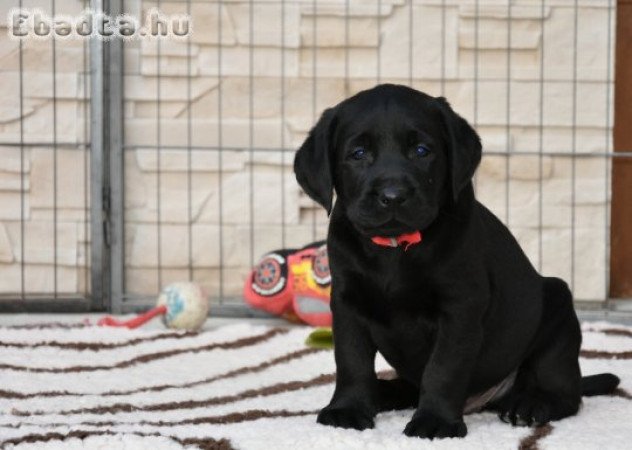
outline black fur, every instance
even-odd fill
[[[474,197],[471,179],[482,156],[479,135],[444,101],[403,86],[381,85],[358,94],[325,112],[297,153],[294,166],[298,182],[309,195],[331,213],[328,244],[332,281],[332,306],[337,372],[336,389],[330,404],[318,414],[320,424],[359,429],[373,428],[376,413],[383,410],[411,407],[418,408],[403,433],[421,437],[461,437],[468,433],[462,417],[466,398],[494,386],[513,372],[517,373],[512,390],[489,406],[511,424],[541,424],[577,413],[582,393],[594,395],[614,390],[619,380],[611,374],[582,379],[578,362],[581,334],[570,291],[563,280],[539,276],[507,228]],[[393,236],[421,229],[424,241],[408,249],[376,246],[371,236]],[[377,380],[373,364],[378,350],[396,370],[399,378],[391,381]],[[331,212],[334,190],[337,198]]]

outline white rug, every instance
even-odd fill
[[[584,350],[581,362],[584,374],[611,371],[622,379],[621,387],[614,396],[586,398],[578,416],[540,428],[514,428],[499,421],[493,413],[482,413],[466,416],[469,433],[465,439],[429,441],[405,437],[402,432],[413,410],[379,414],[375,429],[361,432],[321,426],[315,423],[316,412],[328,402],[332,393],[335,368],[332,351],[307,349],[303,344],[310,328],[280,329],[246,324],[229,326],[201,333],[177,333],[162,331],[107,329],[77,325],[48,324],[0,328],[0,448],[39,449],[150,449],[154,450],[192,448],[209,449],[422,449],[426,448],[455,449],[632,449],[632,340],[632,329],[601,323],[584,324]],[[379,358],[376,369],[388,369],[386,363]]]

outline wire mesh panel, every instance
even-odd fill
[[[87,42],[27,38],[19,40],[10,37],[8,24],[4,21],[11,8],[37,9],[47,16],[79,14],[87,5],[87,1],[13,0],[1,2],[0,9],[3,24],[0,30],[0,90],[2,98],[0,109],[0,308],[20,310],[28,304],[63,305],[68,308],[86,307],[90,292],[90,209],[89,98],[88,49]]]
[[[110,0],[14,0],[0,4],[0,14],[6,18],[11,7],[38,9],[48,15],[78,16],[85,7],[107,7],[109,13],[127,13],[143,25],[156,10],[162,15],[156,26],[159,33],[184,15],[191,17],[183,36],[154,37],[139,35],[122,43],[90,44],[88,39],[10,39],[8,22],[0,30],[0,87],[4,101],[0,109],[0,297],[17,302],[35,299],[86,299],[92,294],[107,298],[111,290],[114,310],[138,309],[152,303],[160,288],[172,281],[193,280],[203,285],[216,302],[227,308],[241,303],[241,289],[252,265],[268,250],[302,246],[326,235],[327,215],[299,189],[292,171],[293,154],[324,109],[361,90],[385,82],[405,84],[437,96],[442,95],[477,128],[484,142],[484,158],[474,181],[479,199],[508,224],[535,266],[545,274],[563,277],[572,285],[577,299],[602,302],[608,298],[613,105],[613,62],[615,5],[613,0],[471,0],[324,0]],[[95,126],[90,134],[90,104],[105,117],[91,117]],[[90,80],[89,62],[102,67]],[[90,176],[102,167],[103,181]],[[616,158],[629,158],[632,153],[618,152]]]
[[[299,190],[291,168],[294,153],[323,109],[375,83],[393,82],[409,85],[433,95],[445,95],[459,113],[473,123],[483,138],[485,155],[475,181],[478,197],[508,224],[533,262],[544,274],[562,276],[572,285],[577,299],[602,301],[607,298],[612,109],[614,6],[613,1],[419,1],[387,0],[367,2],[345,0],[315,1],[169,1],[125,0],[124,11],[141,17],[153,7],[167,14],[186,13],[192,17],[192,32],[183,40],[140,39],[125,44],[124,108],[125,206],[125,281],[123,305],[144,305],[168,282],[188,279],[201,283],[218,303],[240,302],[241,288],[251,266],[264,252],[283,247],[301,246],[326,234],[327,216]]]

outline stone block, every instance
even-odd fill
[[[28,148],[21,149],[18,147],[3,147],[0,148],[1,155],[0,162],[0,172],[6,172],[16,174],[22,174],[20,173],[28,174],[30,171],[30,149]]]
[[[137,163],[135,151],[129,151],[124,152],[125,175],[124,185],[125,189],[125,194],[124,198],[126,213],[126,220],[136,221],[139,219],[128,217],[132,210],[137,211],[148,203],[148,196],[146,184],[148,182],[144,179],[144,175],[140,170]]]
[[[541,20],[550,17],[551,11],[551,6],[542,7],[542,5],[513,5],[509,9],[506,4],[488,4],[482,3],[478,5],[464,4],[459,5],[459,18],[475,20],[478,16],[479,20],[487,19],[505,20]]]
[[[18,191],[0,191],[0,220],[27,220],[30,215],[30,194]]]
[[[193,19],[192,30],[190,37],[192,43],[199,44],[211,44],[215,45],[221,42],[222,45],[235,45],[237,42],[235,26],[228,11],[227,6],[222,3],[191,3],[190,8],[190,13]],[[161,2],[160,9],[164,14],[187,14],[187,5],[180,2]]]
[[[5,34],[1,32],[2,36],[0,38],[0,60],[2,60],[6,57],[14,53],[19,51],[19,42],[11,39]],[[6,15],[2,15],[1,17],[6,17]]]
[[[56,14],[70,15],[74,16],[80,14],[84,8],[82,0],[56,0],[54,6]],[[53,4],[47,0],[29,0],[23,2],[23,7],[30,10],[34,9],[38,9],[42,11],[47,15],[51,15],[53,12]],[[3,20],[7,17],[9,10],[16,7],[18,2],[8,2],[0,7],[0,13],[2,14]]]
[[[54,221],[36,221],[32,220],[24,223],[24,234],[22,234],[20,223],[16,222],[5,223],[10,239],[14,244],[14,253],[17,261],[29,264],[37,264],[65,266],[77,266],[77,248],[78,236],[76,223],[66,222],[58,222],[55,227]],[[24,256],[21,252],[22,241],[24,246]]]
[[[126,293],[130,295],[148,295],[157,297],[162,287],[158,279],[158,271],[155,269],[136,268],[126,265],[125,270],[125,279]],[[162,276],[166,276],[170,278],[175,274],[180,280],[184,280],[188,279],[187,269],[167,269],[162,271]]]
[[[0,106],[0,124],[4,124],[17,121],[34,113],[36,109],[36,105],[42,102],[34,102],[28,99],[23,100],[22,109],[20,112],[19,99],[14,97],[12,98],[7,98],[7,102],[5,106]]]
[[[161,222],[174,224],[195,221],[217,185],[217,175],[205,173],[192,173],[190,180],[191,189],[189,192],[189,181],[186,173],[176,172],[169,172],[160,174],[160,195],[158,195],[158,177],[156,172],[141,172],[135,169],[126,172],[125,190],[126,194],[126,220],[133,222],[155,223],[159,218]]]
[[[512,49],[509,58],[506,50],[500,49],[490,49],[482,51],[477,51],[474,49],[460,48],[458,54],[458,69],[459,77],[470,78],[481,80],[506,80],[508,73],[511,80],[523,80],[534,81],[540,79],[540,72],[539,68],[540,58],[537,50],[528,50]]]
[[[609,12],[603,4],[596,8],[579,7],[578,16],[577,57],[578,75],[579,80],[594,80],[603,81],[611,77],[614,69],[614,43],[616,39],[614,35],[616,27],[615,23],[616,15],[614,8]],[[608,5],[611,2],[605,2],[609,7],[615,4]]]
[[[289,132],[286,128],[284,139],[280,134],[283,129],[279,119],[257,119],[252,124],[246,119],[234,119],[221,117],[221,146],[227,150],[248,148],[250,144],[249,130],[251,126],[256,137],[255,148],[276,149],[281,147],[282,141],[289,142]],[[156,137],[158,124],[153,119],[132,119],[124,122],[126,141],[127,145],[148,146],[153,146],[157,144]],[[201,119],[193,118],[191,121],[192,139],[191,145],[195,146],[210,147],[219,146],[220,123],[219,119]],[[174,146],[179,147],[185,145],[188,128],[187,120],[183,118],[160,121],[161,144],[163,147]]]
[[[312,223],[311,220],[305,220],[304,223],[293,225],[259,225],[253,229],[252,240],[250,238],[250,227],[242,225],[238,227],[251,254],[252,258],[247,260],[245,267],[249,267],[255,264],[265,253],[282,248],[300,248],[312,242],[325,239],[327,230],[327,223]],[[251,255],[247,255],[249,259]]]
[[[55,82],[56,95],[57,99],[75,100],[79,92],[78,74],[74,73],[67,73],[65,72],[57,73],[54,80],[52,73],[36,72],[25,74],[22,78],[22,86],[24,97],[37,98],[53,99],[53,82]],[[19,99],[20,81],[19,72],[15,71],[2,71],[0,74],[0,94],[4,98],[15,98]]]
[[[56,209],[50,208],[31,208],[30,215],[30,219],[38,221],[54,221],[56,216],[58,221],[63,222],[85,223],[90,221],[88,206],[85,208],[60,208]],[[90,200],[86,197],[86,205]]]
[[[26,294],[46,294],[52,296],[56,289],[58,294],[74,294],[81,293],[78,289],[78,270],[73,267],[64,267],[62,266],[57,268],[57,282],[55,287],[55,272],[53,267],[48,265],[39,265],[27,264],[24,269],[24,285]],[[20,295],[22,283],[22,273],[20,264],[0,264],[0,292]]]
[[[157,297],[162,288],[172,283],[185,281],[189,280],[189,273],[188,269],[180,269],[168,268],[160,270],[160,277],[157,269],[147,269],[129,268],[126,272],[126,287],[128,292],[135,295],[145,295]]]
[[[475,126],[475,121],[470,118],[470,123],[474,126],[481,139],[483,150],[483,155],[493,152],[498,153],[504,153],[515,149],[515,141],[513,133],[507,134],[507,130],[506,127],[494,126],[485,126],[481,125]]]
[[[196,59],[189,60],[188,58],[175,56],[142,56],[140,63],[140,73],[144,76],[196,76],[200,73],[199,64]]]
[[[269,165],[277,167],[285,167],[284,171],[293,172],[293,164],[295,152],[294,147],[280,151],[269,152],[263,151],[254,151],[251,158],[248,154],[248,163],[259,167]]]
[[[491,81],[482,79],[475,84],[466,84],[459,90],[455,91],[454,99],[448,96],[457,111],[461,112],[465,117],[481,126],[504,126],[508,124],[512,127],[537,127],[538,132],[541,124],[546,128],[545,132],[555,132],[554,127],[570,127],[575,123],[578,133],[583,128],[604,127],[612,122],[612,111],[607,111],[606,90],[606,83],[581,82],[577,84],[576,102],[573,102],[573,87],[571,83],[552,81],[548,81],[542,84],[536,81]],[[466,106],[464,100],[471,97],[474,90],[478,103],[475,113],[473,110],[473,97]],[[543,100],[540,106],[540,92]],[[544,108],[541,116],[540,108]],[[603,141],[603,131],[601,135]]]
[[[159,55],[164,56],[174,56],[184,58],[195,58],[199,51],[199,46],[196,44],[188,43],[187,40],[154,40],[144,39],[140,41],[140,50],[142,56],[155,56]]]
[[[575,152],[579,154],[586,153],[604,153],[607,148],[612,148],[611,134],[606,128],[594,127],[579,127],[574,130],[570,127],[544,126],[541,131],[539,126],[512,126],[510,132],[511,145],[509,148],[513,150],[536,153],[540,150],[546,152],[573,154],[573,147]],[[479,127],[479,131],[483,137],[486,150],[507,151],[507,147],[488,146],[489,139],[500,142],[507,138],[507,132],[506,127]],[[573,146],[573,134],[575,135],[575,141]]]
[[[142,60],[139,48],[132,48],[129,46],[124,46],[123,56],[124,64],[124,69],[125,73],[129,76],[135,75],[141,73],[141,60]],[[126,95],[130,93],[126,89]]]
[[[316,16],[312,15],[308,15],[302,18],[300,29],[300,39],[302,47],[367,47],[374,48],[379,46],[380,38],[380,34],[378,31],[378,17],[366,15],[368,16],[362,16],[348,17],[337,15],[320,15]]]
[[[367,78],[371,78],[376,85],[378,69],[378,62],[377,49],[371,48],[328,48],[302,48],[300,52],[300,77],[307,77],[325,78],[334,77],[343,78],[347,70],[349,77]],[[345,68],[347,59],[350,64]]]
[[[28,175],[23,175],[18,173],[6,172],[0,172],[0,191],[18,191],[28,192],[30,187]]]
[[[328,17],[328,16],[341,17],[349,16],[350,18],[377,16],[386,17],[392,14],[393,6],[401,6],[406,4],[406,0],[390,0],[378,2],[373,2],[353,1],[347,2],[344,0],[325,2],[318,4],[314,4],[314,2],[309,0],[301,0],[301,14],[304,16],[321,16]]]
[[[174,268],[186,268],[191,264],[195,267],[231,267],[248,264],[249,253],[243,240],[235,227],[204,224],[195,224],[190,227],[184,225],[162,224],[159,232],[156,224],[134,224],[134,229],[130,236],[131,242],[128,261],[131,267],[138,267],[151,268],[157,267]],[[160,256],[157,250],[160,244]],[[189,238],[192,244],[189,248]]]
[[[54,138],[53,115],[53,101],[47,101],[39,106],[35,112],[23,118],[22,127],[24,142],[28,144],[30,142],[52,142]],[[77,102],[60,100],[56,104],[56,134],[57,142],[77,142],[79,134],[78,125],[77,121],[78,117]],[[19,120],[4,125],[3,130],[0,134],[0,140],[15,142],[20,142],[20,137],[21,129]]]
[[[233,226],[222,226],[203,224],[196,224],[191,228],[193,245],[192,256],[194,266],[199,268],[206,267],[232,267],[247,266],[249,263],[249,254],[244,232]]]
[[[540,159],[539,155],[515,155],[509,156],[509,163],[507,166],[507,157],[503,156],[494,156],[488,155],[483,158],[477,172],[479,176],[488,177],[492,177],[498,180],[506,180],[508,175],[511,180],[531,180],[531,181],[550,178],[553,172],[553,159],[548,156],[544,156]]]
[[[508,219],[512,226],[529,226],[562,227],[569,226],[574,221],[576,226],[589,227],[603,227],[605,211],[603,210],[609,190],[604,178],[590,178],[576,177],[574,184],[571,178],[558,177],[556,173],[557,165],[554,165],[552,177],[544,178],[541,185],[537,177],[532,179],[511,178],[506,180],[504,166],[499,166],[500,176],[496,176],[494,172],[487,170],[478,173],[475,184],[477,198],[504,221]],[[573,184],[575,188],[575,195],[573,199]],[[513,161],[510,166],[510,173],[514,164]],[[540,219],[540,207],[543,211]]]
[[[210,297],[212,302],[211,307],[211,312],[214,305],[221,301],[225,301],[231,298],[242,298],[243,286],[249,271],[243,268],[237,268],[213,269],[194,269],[193,279],[203,287]]]
[[[50,40],[37,40],[31,39],[24,42],[22,53],[22,67],[25,72],[48,74],[51,80],[52,85],[52,69],[53,65],[52,50],[52,45]],[[84,58],[85,54],[81,44],[72,46],[65,43],[74,41],[66,41],[63,45],[58,42],[56,44],[55,58],[56,66],[55,68],[58,75],[65,74],[75,74],[78,72],[86,70],[88,66],[88,60]],[[15,71],[20,69],[19,51],[8,52],[5,56],[0,56],[0,66],[4,70],[10,70]]]
[[[545,74],[547,78],[553,78],[570,80],[574,76],[575,64],[575,56],[577,60],[577,75],[579,79],[605,79],[608,71],[613,67],[608,68],[607,60],[609,52],[608,45],[608,34],[614,31],[613,24],[608,22],[608,10],[603,8],[591,8],[583,6],[578,9],[577,22],[577,46],[574,41],[575,36],[574,31],[575,15],[574,8],[554,8],[551,18],[545,23],[544,38],[545,45],[544,54]],[[610,20],[614,20],[615,14],[611,13]],[[612,65],[613,58],[609,58]],[[611,37],[611,43],[615,39]]]
[[[91,276],[88,268],[84,267],[77,267],[77,285],[76,292],[82,294],[87,297],[90,295],[90,284],[91,282],[90,278]]]
[[[256,118],[279,118],[292,119],[298,117],[307,117],[311,120],[314,110],[319,114],[323,109],[337,103],[345,98],[345,84],[343,79],[320,79],[316,81],[317,96],[312,96],[315,80],[308,78],[255,77],[252,81],[252,112],[250,106],[251,87],[249,78],[244,77],[225,77],[222,83],[222,117],[243,119]],[[211,90],[192,103],[191,116],[194,118],[216,118],[218,114],[218,90]],[[181,117],[187,116],[185,111]],[[255,142],[259,139],[255,136]]]
[[[414,7],[412,12],[414,23],[423,23],[423,26],[410,28],[410,10],[406,7],[394,8],[392,16],[385,20],[381,27],[382,33],[380,60],[380,75],[384,77],[407,77],[411,72],[414,78],[454,78],[457,74],[458,46],[457,42],[458,26],[457,11],[453,8],[445,9],[445,30],[442,29],[443,25],[442,8],[438,7],[418,5]],[[412,55],[403,57],[407,51]],[[362,60],[354,60],[361,65]],[[412,57],[412,68],[411,66],[410,57]]]
[[[567,180],[553,179],[546,182],[544,186],[550,194],[551,201],[556,204],[573,204],[573,197],[572,190],[576,191],[574,199],[575,204],[590,205],[600,204],[604,202],[605,192],[608,188],[605,184],[605,180],[597,178],[577,178],[574,182]]]
[[[254,2],[252,9],[250,4],[240,3],[225,5],[235,30],[238,45],[251,45],[258,46],[298,48],[300,43],[299,28],[300,16],[298,3],[290,2],[283,4]],[[253,25],[252,34],[250,29],[251,16]]]
[[[216,172],[220,170],[220,164],[222,171],[236,171],[244,169],[248,158],[248,151],[242,151],[222,150],[221,152],[210,150],[167,150],[161,149],[159,153],[156,149],[139,149],[135,151],[137,164],[141,171],[148,172],[155,172],[159,170],[164,173],[167,172]],[[158,157],[160,157],[160,168],[158,165]],[[188,155],[190,152],[190,162]]]
[[[5,227],[4,224],[0,223],[0,263],[10,263],[14,261],[14,255],[12,245]]]
[[[459,28],[459,47],[465,49],[478,49],[479,51],[492,50],[500,50],[507,51],[508,45],[511,50],[537,50],[540,45],[541,39],[541,29],[537,28],[533,23],[526,21],[522,21],[512,20],[509,30],[506,24],[507,20],[499,21],[495,20],[490,24],[486,23],[487,21],[479,21],[478,26],[478,37],[477,34],[477,26],[475,20],[467,20],[462,22]]]
[[[299,189],[292,171],[288,170],[283,171],[275,167],[260,167],[253,170],[253,197],[250,196],[250,174],[246,172],[238,172],[222,177],[221,184],[221,191],[215,191],[204,206],[198,220],[205,223],[242,224],[252,221],[256,224],[297,224],[299,217],[298,201]],[[253,217],[250,217],[250,204],[253,209]]]
[[[31,206],[41,208],[51,208],[55,203],[58,208],[70,208],[81,209],[86,207],[86,193],[89,188],[89,182],[86,172],[86,160],[87,156],[83,151],[66,149],[38,148],[31,151],[32,166],[31,175]],[[55,172],[55,154],[56,158],[56,183],[54,178]]]
[[[161,101],[187,101],[189,85],[191,92],[191,100],[197,99],[212,90],[216,89],[219,84],[218,78],[212,77],[197,77],[190,79],[190,84],[186,78],[174,77],[166,77],[160,79],[160,97]],[[129,101],[138,101],[155,102],[158,96],[158,78],[150,76],[126,75],[124,79],[125,98]]]
[[[180,116],[186,109],[186,103],[182,102],[168,102],[161,99],[160,103],[154,102],[136,102],[132,103],[133,107],[133,112],[131,115],[138,118],[155,118],[158,116],[163,119],[175,118]]]
[[[210,76],[247,76],[251,73],[258,77],[277,76],[296,77],[299,72],[299,50],[290,48],[260,47],[249,48],[245,45],[230,47],[222,46],[220,55],[218,47],[204,46],[200,48],[200,54],[198,60],[201,75]],[[251,52],[252,54],[252,69],[251,66]]]
[[[167,268],[187,267],[189,262],[186,251],[188,227],[181,225],[161,224],[160,229],[154,224],[129,224],[126,230],[126,237],[127,241],[126,248],[127,253],[126,261],[129,267],[135,267],[156,268],[161,266]],[[134,228],[130,233],[130,227]]]

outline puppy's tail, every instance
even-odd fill
[[[609,373],[603,373],[582,377],[581,386],[582,396],[588,396],[605,395],[610,394],[615,391],[615,390],[619,384],[620,380],[616,375]]]

